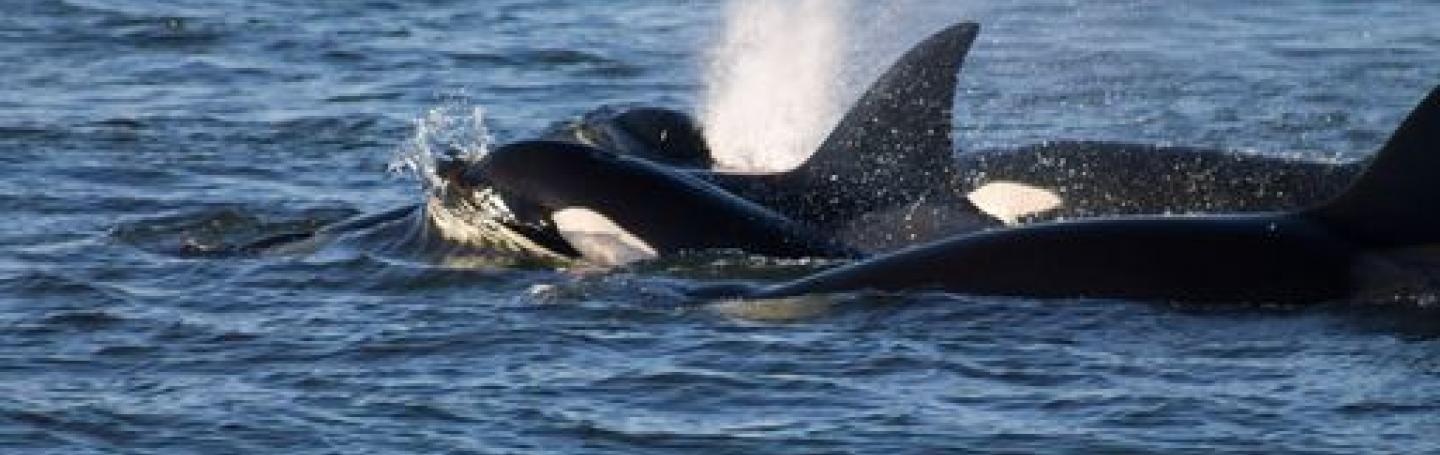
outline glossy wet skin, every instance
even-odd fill
[[[1293,216],[1249,216],[1099,220],[1050,224],[964,236],[896,253],[768,289],[756,296],[766,297],[863,289],[890,291],[937,290],[968,294],[1054,298],[1113,298],[1194,303],[1313,303],[1337,300],[1352,294],[1353,264],[1360,249],[1306,219]]]

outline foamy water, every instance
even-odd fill
[[[446,186],[437,171],[437,167],[441,161],[459,160],[465,162],[473,162],[487,154],[494,140],[486,123],[485,109],[462,95],[453,95],[414,120],[414,126],[410,138],[397,149],[388,166],[390,174],[415,178],[421,183],[424,194],[440,196]]]

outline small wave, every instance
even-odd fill
[[[399,99],[403,96],[403,93],[394,91],[381,91],[377,92],[351,93],[346,94],[334,95],[327,98],[323,101],[334,103],[353,103],[371,101],[391,101]]]
[[[30,2],[31,3],[29,12],[45,15],[62,16],[60,17],[74,16],[86,14],[105,13],[113,13],[113,11],[106,10],[69,0],[51,0],[53,1]]]
[[[500,52],[450,52],[445,55],[458,62],[524,67],[529,66],[600,65],[613,65],[622,64],[624,62],[595,53],[570,49],[525,49]]]
[[[84,310],[65,311],[49,314],[39,322],[44,326],[60,326],[71,327],[88,331],[118,325],[126,321],[126,318],[109,311],[98,309],[82,309]]]
[[[760,322],[793,322],[817,319],[831,313],[835,305],[830,296],[804,296],[792,298],[757,300],[731,300],[712,304],[711,309],[722,315],[739,319]]]
[[[125,45],[140,48],[185,48],[197,46],[207,46],[222,42],[230,35],[229,24],[222,18],[203,17],[204,12],[197,14],[193,11],[167,15],[157,14],[150,8],[141,9],[127,8],[115,2],[103,5],[88,2],[56,0],[41,2],[44,6],[26,12],[60,19],[68,23],[84,21],[84,28],[68,27],[57,30],[55,37],[70,40],[91,41]],[[165,10],[173,13],[178,9]]]
[[[11,296],[82,297],[96,297],[102,300],[117,302],[123,300],[124,295],[117,295],[117,291],[100,284],[69,276],[63,273],[40,271],[32,271],[9,277],[0,277],[0,294]]]
[[[623,78],[639,76],[645,73],[646,68],[627,61],[608,57],[599,54],[569,49],[534,49],[499,53],[493,52],[451,52],[445,53],[453,62],[461,66],[488,67],[501,67],[525,69],[550,70],[557,68],[576,71],[582,74],[604,78]]]
[[[34,125],[6,125],[0,127],[0,139],[44,140],[55,140],[64,137],[67,133],[66,129],[52,126]]]
[[[274,123],[274,127],[281,139],[301,136],[333,138],[340,139],[371,131],[383,123],[384,118],[374,115],[339,115],[335,116],[321,116],[305,117],[283,120]]]
[[[211,24],[198,25],[200,21],[174,17],[154,18],[141,21],[142,25],[126,27],[117,32],[116,38],[135,47],[146,48],[182,48],[207,46],[223,42],[228,35],[219,25]]]

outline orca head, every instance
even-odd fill
[[[701,169],[711,169],[715,162],[701,128],[690,115],[676,110],[651,107],[641,107],[627,110],[615,116],[612,121],[617,128],[627,134],[641,145],[643,152],[634,154],[662,164],[684,168]]]
[[[578,119],[553,126],[538,140],[581,144],[615,154],[643,159],[658,164],[682,170],[708,170],[714,166],[715,160],[698,124],[693,117],[684,112],[665,108],[641,106],[636,107],[602,106]]]
[[[465,207],[459,212],[478,213],[484,216],[470,218],[450,230],[472,232],[471,237],[509,239],[524,250],[542,255],[582,261],[589,265],[616,266],[659,257],[657,248],[638,235],[628,231],[616,218],[635,221],[623,216],[634,212],[626,208],[645,202],[634,198],[652,194],[634,189],[631,184],[650,175],[637,175],[629,171],[654,165],[647,160],[640,160],[581,144],[559,141],[522,141],[497,148],[479,160],[449,174],[448,178],[458,197],[450,205]],[[648,169],[668,169],[659,165]]]
[[[502,156],[514,155],[505,146],[476,161],[450,160],[437,163],[437,173],[445,184],[442,190],[430,196],[425,204],[428,221],[447,239],[475,247],[537,256],[550,259],[571,260],[580,258],[581,254],[565,240],[551,220],[552,210],[541,201],[524,192],[508,185],[496,185],[497,180],[508,178],[504,172],[514,165],[508,163],[498,166],[493,156],[498,153]]]

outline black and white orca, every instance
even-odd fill
[[[833,269],[747,295],[756,299],[863,290],[937,290],[969,294],[1049,298],[1114,298],[1204,303],[1309,303],[1351,298],[1369,299],[1420,298],[1435,293],[1440,282],[1440,169],[1440,88],[1434,89],[1406,119],[1351,186],[1333,199],[1309,208],[1261,214],[1115,218],[1056,222],[958,236]]]
[[[862,98],[817,151],[799,169],[779,173],[739,173],[718,168],[699,125],[686,113],[662,108],[601,109],[549,133],[547,139],[588,145],[617,154],[638,157],[677,168],[868,253],[881,252],[967,232],[1033,222],[1121,215],[1256,212],[1307,207],[1334,196],[1357,176],[1364,163],[1327,161],[1213,149],[1095,141],[1053,141],[1011,149],[957,150],[953,136],[952,115],[958,70],[979,26],[962,23],[916,47],[891,69]]]

